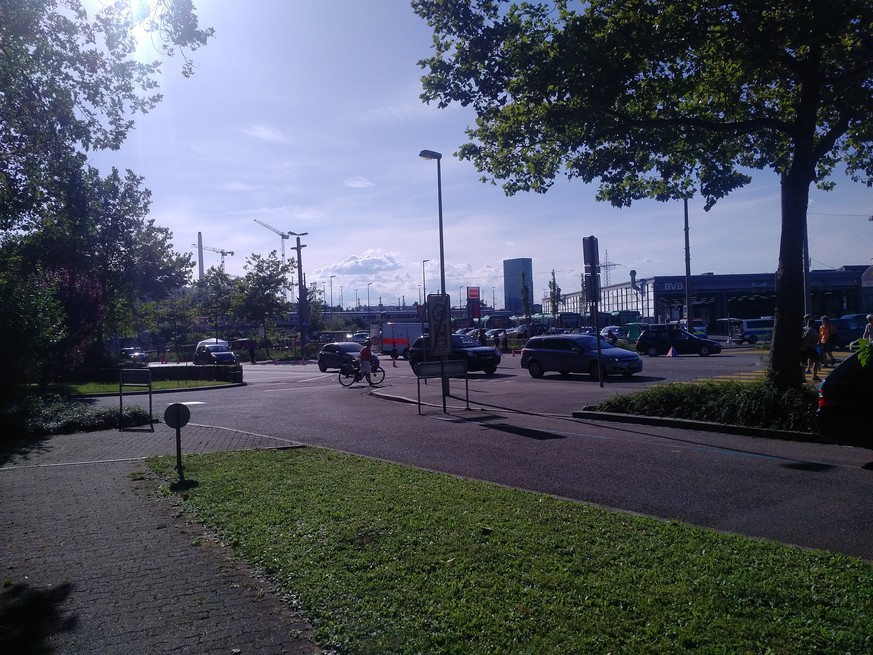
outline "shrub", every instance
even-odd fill
[[[58,396],[44,397],[33,395],[27,397],[20,402],[4,408],[0,417],[0,432],[10,437],[34,437],[58,434],[103,430],[122,427],[131,427],[148,424],[152,420],[148,411],[136,406],[124,408],[120,426],[118,409],[108,407],[95,407]]]
[[[613,397],[602,402],[596,407],[600,411],[687,419],[777,430],[785,430],[815,433],[814,414],[817,401],[817,392],[813,386],[806,386],[802,389],[780,392],[765,382],[709,381],[711,382],[675,383],[656,386],[643,391],[627,395]]]

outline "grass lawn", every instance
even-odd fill
[[[856,559],[722,534],[676,522],[663,522],[535,494],[313,448],[186,456],[186,479],[198,483],[185,491],[189,505],[203,523],[273,581],[308,614],[321,644],[342,653],[711,653],[836,654],[873,652],[873,565]],[[174,458],[155,458],[149,464],[169,481],[175,480]]]
[[[48,385],[45,393],[67,396],[91,396],[97,394],[118,394],[120,384],[116,381],[107,383],[96,382],[76,383],[67,383]],[[219,381],[203,380],[162,380],[152,382],[152,391],[190,389],[206,386],[210,387],[228,385],[232,383]],[[134,392],[135,388],[127,386],[124,391],[126,395]]]

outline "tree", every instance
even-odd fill
[[[561,292],[560,287],[557,285],[554,268],[551,273],[551,279],[549,282],[549,292],[551,311],[554,320],[557,318],[558,308],[561,302]]]
[[[35,229],[38,225],[36,211],[52,206],[54,181],[65,178],[68,172],[82,167],[88,150],[119,148],[133,125],[131,115],[150,111],[161,99],[156,82],[161,66],[159,62],[141,63],[135,59],[134,27],[141,27],[151,34],[167,56],[182,53],[184,75],[191,75],[193,68],[186,54],[205,44],[214,30],[199,28],[191,0],[162,0],[152,3],[105,2],[91,22],[79,0],[5,0],[0,3],[0,135],[0,229]]]
[[[797,338],[803,310],[803,244],[810,185],[831,189],[828,179],[839,161],[853,180],[873,183],[873,96],[873,5],[867,0],[752,1],[680,0],[593,0],[574,12],[567,1],[515,5],[489,0],[457,1],[413,0],[414,9],[434,30],[434,56],[419,63],[425,68],[422,99],[445,107],[454,102],[473,106],[478,116],[458,154],[486,172],[485,181],[502,180],[507,195],[523,190],[545,193],[558,175],[599,183],[598,198],[620,207],[642,198],[669,200],[704,195],[707,210],[732,191],[750,182],[749,171],[772,169],[780,178],[782,233],[776,277],[776,324],[770,360],[770,379],[777,388],[800,387],[803,378],[797,363]]]
[[[253,253],[247,260],[245,267],[247,272],[242,282],[238,301],[236,307],[239,315],[264,326],[265,335],[267,332],[267,320],[272,318],[275,314],[283,314],[289,312],[289,304],[285,298],[288,276],[294,268],[294,259],[284,264],[273,250],[266,258]]]

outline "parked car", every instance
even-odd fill
[[[208,343],[200,342],[196,348],[193,360],[193,364],[198,365],[234,365],[238,363],[237,357],[229,348],[225,342],[217,343]]]
[[[862,366],[857,354],[853,354],[840,363],[829,373],[820,386],[816,422],[819,433],[827,439],[840,443],[873,448],[873,415],[868,404],[873,396],[873,361],[868,362],[868,366]]]
[[[696,336],[682,329],[657,329],[653,327],[642,332],[636,342],[636,349],[638,353],[644,353],[652,357],[666,354],[672,349],[677,355],[688,354],[696,354],[703,357],[722,352],[722,345],[716,341]]]
[[[618,326],[608,326],[600,329],[600,336],[606,338],[610,335],[614,335],[618,339],[622,339],[626,336],[626,332],[622,327]]]
[[[521,352],[521,367],[526,369],[533,378],[541,378],[547,371],[556,371],[565,376],[571,373],[586,373],[596,380],[600,379],[601,370],[605,375],[618,374],[629,377],[642,370],[642,361],[637,353],[610,345],[606,339],[600,337],[601,359],[598,367],[597,335],[553,335],[533,337],[527,341]]]
[[[318,368],[322,373],[329,369],[339,369],[345,363],[349,363],[358,359],[360,353],[363,348],[362,344],[350,341],[348,342],[337,342],[324,345],[321,349],[318,355]],[[378,356],[372,355],[373,366],[377,366],[379,363]]]
[[[120,349],[119,354],[119,360],[122,365],[143,366],[147,365],[148,360],[148,356],[143,349],[137,346],[138,347],[125,347]]]
[[[370,339],[370,334],[367,332],[358,332],[353,334],[349,337],[350,341],[362,344],[367,340]]]
[[[468,372],[482,371],[488,375],[494,374],[501,360],[500,351],[490,346],[482,346],[475,340],[465,335],[451,334],[451,353],[447,359],[452,360],[463,360],[467,362],[467,368]],[[431,361],[440,359],[431,353],[429,335],[425,335],[415,340],[409,351],[408,361],[414,371],[419,363],[426,360]]]

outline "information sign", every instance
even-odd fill
[[[449,296],[441,294],[430,294],[427,299],[428,313],[428,320],[430,328],[431,349],[432,354],[440,356],[450,354],[451,350],[451,317]]]

